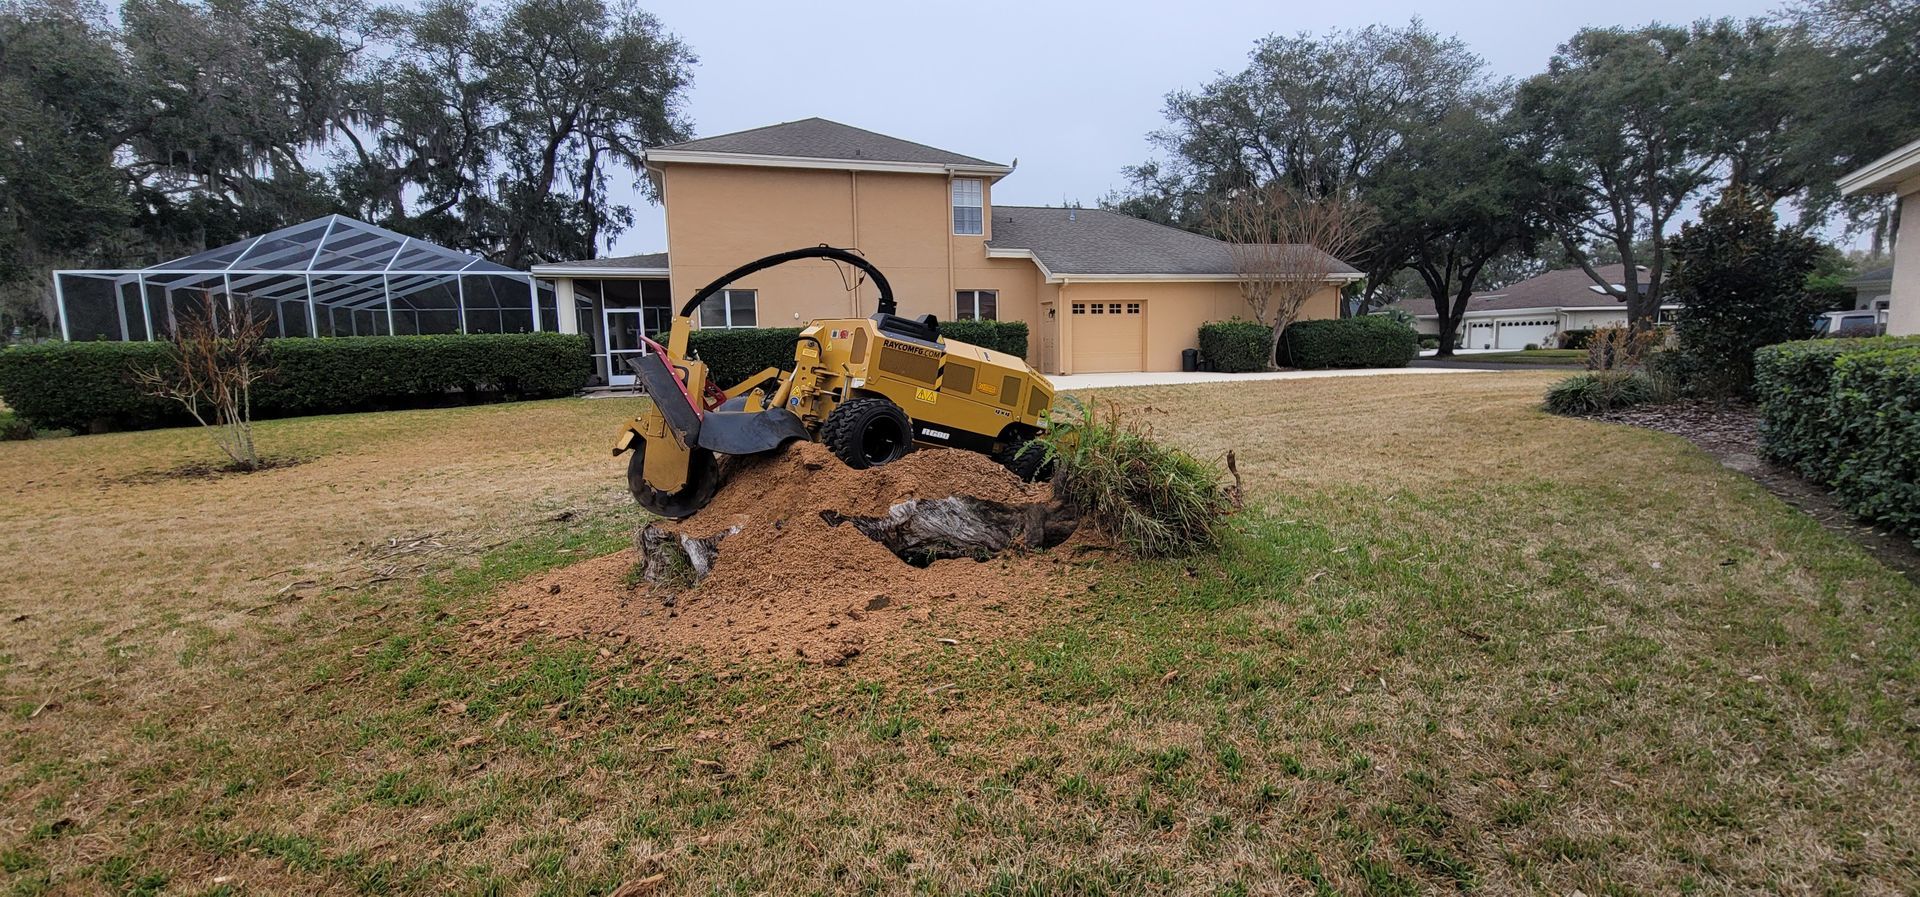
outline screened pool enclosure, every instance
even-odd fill
[[[268,335],[286,337],[528,332],[557,329],[554,293],[530,274],[336,214],[139,270],[64,270],[53,272],[60,335],[72,341],[165,339],[181,319],[204,314],[210,302],[215,316],[247,309],[267,320]]]

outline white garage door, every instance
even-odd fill
[[[1073,373],[1130,372],[1144,370],[1144,303],[1139,301],[1086,301],[1070,302]]]
[[[1480,349],[1486,349],[1493,348],[1494,332],[1494,326],[1492,322],[1468,322],[1465,348]]]
[[[1521,349],[1530,344],[1544,346],[1557,330],[1557,322],[1552,319],[1527,319],[1525,320],[1504,320],[1498,323],[1496,347],[1502,349]]]

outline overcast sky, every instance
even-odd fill
[[[1764,15],[1782,5],[1778,0],[1620,0],[1604,4],[1462,0],[1442,4],[1379,0],[1323,0],[1311,3],[1199,2],[976,2],[960,5],[901,2],[716,2],[712,0],[640,0],[700,56],[687,109],[699,137],[817,116],[988,160],[1018,163],[1018,170],[994,187],[997,203],[1043,205],[1077,200],[1090,205],[1124,183],[1120,169],[1150,156],[1145,134],[1160,126],[1163,95],[1242,67],[1254,41],[1263,35],[1403,23],[1418,14],[1437,32],[1460,35],[1498,74],[1522,77],[1542,70],[1557,45],[1580,27]],[[637,223],[617,240],[612,255],[666,249],[661,209],[632,194]]]

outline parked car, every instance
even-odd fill
[[[1884,314],[1871,309],[1856,309],[1824,312],[1815,319],[1815,338],[1864,337],[1876,336],[1884,333],[1886,324]]]

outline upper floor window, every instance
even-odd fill
[[[700,306],[700,326],[704,329],[726,329],[751,328],[757,326],[757,296],[755,290],[737,289],[723,290],[711,297]]]
[[[976,178],[954,178],[952,182],[952,198],[953,232],[957,235],[984,235],[984,181]]]
[[[956,293],[955,320],[975,320],[990,321],[997,320],[997,290],[961,290]]]

